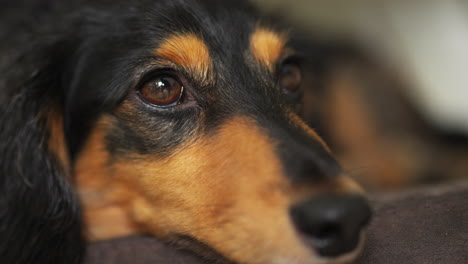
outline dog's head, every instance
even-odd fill
[[[141,6],[119,6],[100,11],[91,9],[79,14],[80,19],[48,49],[48,63],[33,76],[40,79],[47,99],[40,109],[49,135],[47,149],[57,160],[64,172],[72,176],[82,199],[86,224],[91,237],[100,238],[137,231],[151,233],[161,238],[176,241],[190,240],[206,246],[230,260],[241,263],[342,263],[355,256],[361,242],[362,231],[369,218],[369,209],[358,188],[346,175],[319,136],[302,122],[297,112],[302,102],[301,94],[307,84],[302,52],[292,45],[287,32],[258,20],[253,8],[227,2],[185,0],[181,1],[150,1]]]

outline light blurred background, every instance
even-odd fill
[[[468,1],[460,0],[300,0],[254,0],[267,12],[286,17],[290,21],[307,29],[307,33],[327,43],[357,46],[359,57],[352,55],[338,63],[336,69],[343,69],[343,63],[347,70],[345,86],[356,86],[356,82],[349,81],[349,71],[354,76],[359,75],[358,86],[370,86],[365,82],[373,84],[363,94],[376,93],[382,94],[364,100],[385,99],[376,103],[382,105],[396,98],[392,90],[399,90],[405,99],[405,103],[388,104],[381,112],[400,112],[393,116],[394,123],[383,125],[377,124],[385,114],[362,121],[359,117],[352,125],[361,124],[360,128],[332,125],[327,131],[341,129],[352,131],[352,136],[331,136],[331,141],[343,141],[341,146],[346,145],[346,151],[336,151],[350,168],[363,168],[359,174],[365,184],[377,188],[395,188],[428,182],[437,182],[468,177],[466,142],[465,137],[468,132]],[[380,111],[375,107],[356,110],[354,105],[343,109],[348,116],[327,115],[325,120],[336,119],[342,124],[350,120],[351,111],[362,117],[363,113]],[[408,103],[418,114],[413,116],[414,112],[398,108]],[[342,80],[342,74],[332,74],[333,84],[338,79]],[[390,130],[396,131],[392,136],[382,135]],[[413,126],[423,118],[424,125]]]
[[[468,131],[468,1],[456,0],[345,0],[254,0],[262,4],[263,8],[283,14],[293,21],[310,27],[320,34],[332,37],[345,37],[358,42],[395,69],[411,84],[408,91],[419,107],[423,108],[430,119],[442,125]]]

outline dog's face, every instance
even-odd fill
[[[321,138],[302,122],[296,111],[302,102],[301,93],[306,85],[300,50],[290,45],[287,32],[275,29],[255,19],[255,14],[248,8],[210,1],[157,1],[144,7],[116,8],[121,13],[110,15],[94,14],[90,28],[82,30],[83,34],[77,37],[78,46],[67,63],[69,84],[63,93],[63,115],[51,120],[51,147],[75,178],[83,201],[87,224],[93,236],[100,237],[99,226],[93,229],[94,221],[99,222],[99,213],[106,212],[114,218],[106,225],[117,225],[118,232],[145,231],[164,239],[176,241],[191,240],[206,246],[229,260],[241,263],[337,263],[349,261],[358,251],[363,227],[369,219],[369,209],[358,188],[344,173]],[[61,119],[64,127],[64,144],[55,144],[60,137]],[[112,231],[101,231],[103,237],[112,236]]]

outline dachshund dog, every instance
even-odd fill
[[[22,0],[2,3],[1,47],[0,177],[0,263],[81,263],[85,241],[104,239],[136,233],[146,233],[168,242],[181,244],[208,258],[216,257],[228,262],[254,264],[287,264],[347,263],[357,255],[362,244],[364,228],[370,218],[370,210],[361,190],[345,173],[320,137],[300,119],[302,93],[308,84],[306,70],[313,56],[294,41],[292,32],[275,25],[271,19],[261,19],[253,6],[242,1],[186,0],[96,1],[75,0],[66,2]]]

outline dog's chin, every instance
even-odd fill
[[[364,232],[362,232],[360,236],[359,242],[355,249],[349,252],[339,256],[331,258],[329,257],[319,257],[315,250],[305,243],[303,244],[308,250],[308,254],[300,256],[294,255],[284,255],[276,256],[275,252],[264,252],[270,257],[271,261],[263,262],[260,263],[254,262],[256,264],[344,264],[351,263],[362,251],[364,243]],[[230,260],[211,248],[211,247],[203,243],[192,237],[184,235],[177,235],[172,237],[171,242],[181,248],[192,252],[196,252],[197,255],[208,261],[220,264],[251,264],[250,262],[240,261],[234,261]],[[265,260],[268,257],[258,257]]]

